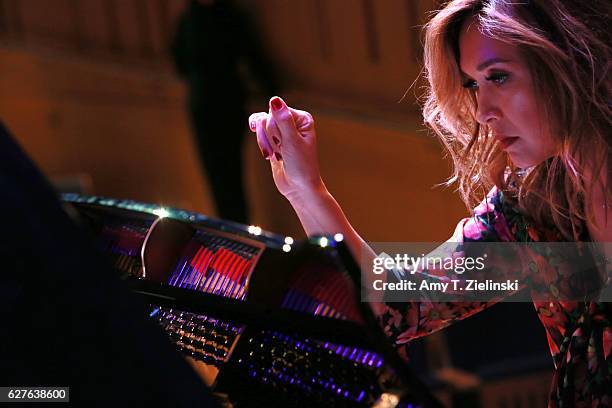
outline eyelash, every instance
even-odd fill
[[[485,80],[493,82],[499,85],[505,83],[509,76],[509,74],[505,73],[494,73],[485,78]],[[473,90],[477,89],[477,85],[476,81],[472,80],[466,80],[468,81],[464,82],[462,86],[467,89]]]

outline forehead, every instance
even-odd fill
[[[475,18],[469,17],[462,25],[459,37],[459,45],[460,67],[463,72],[468,73],[474,73],[478,71],[477,67],[484,62],[494,59],[506,60],[510,62],[517,62],[519,59],[518,48],[508,43],[497,40],[481,33],[479,24]]]

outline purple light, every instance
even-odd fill
[[[365,355],[361,361],[362,364],[366,364],[364,363],[366,362],[368,357],[369,357],[371,353],[370,352],[366,352],[366,354]]]
[[[225,290],[222,295],[222,296],[226,297],[230,297],[230,296],[234,291],[234,290],[238,284],[236,281],[230,280],[230,282],[227,286]]]
[[[349,394],[348,390],[344,392],[344,396],[346,399],[349,395]]]
[[[365,392],[363,391],[361,391],[357,399],[358,402],[362,402],[361,401],[365,395]]]

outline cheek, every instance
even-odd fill
[[[542,154],[551,154],[554,149],[554,143],[547,128],[545,119],[541,107],[534,94],[531,90],[519,90],[513,94],[508,103],[507,118],[511,120],[517,131],[532,148]]]
[[[539,109],[531,92],[519,90],[512,94],[512,96],[508,101],[506,112],[508,119],[523,132],[530,134],[537,133],[537,129],[541,128],[540,117],[538,113]]]

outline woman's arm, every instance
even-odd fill
[[[322,182],[319,188],[310,190],[304,190],[286,197],[291,204],[308,236],[320,234],[330,234],[341,233],[347,246],[358,264],[365,265],[371,265],[376,255],[371,248],[355,230],[349,222],[338,203],[325,187]],[[374,313],[379,316],[384,310],[382,303],[382,292],[369,291],[367,295]],[[368,273],[362,273],[361,277],[365,280],[362,284],[367,289],[372,288],[372,283],[369,278],[375,275]]]
[[[253,114],[250,119],[251,130],[256,132],[258,144],[265,158],[269,160],[275,184],[280,193],[287,198],[294,209],[307,235],[342,233],[347,244],[355,259],[363,265],[371,264],[376,255],[350,224],[337,202],[329,192],[320,176],[316,152],[316,138],[313,119],[310,113],[289,108],[279,97],[270,100],[270,111]],[[479,311],[498,300],[478,302],[444,302],[432,301],[425,292],[415,300],[401,303],[383,303],[384,292],[373,290],[373,279],[385,280],[385,274],[375,276],[371,271],[362,271],[362,283],[371,306],[386,332],[394,341],[401,343],[439,329]],[[480,239],[476,235],[497,224],[490,222],[490,215],[500,214],[488,198],[482,205],[480,216],[463,220],[458,226],[448,245],[443,248],[451,256],[455,256],[451,244],[462,242],[464,237],[473,241]],[[416,280],[447,280],[458,277],[444,271],[417,270],[412,278]],[[511,290],[500,297],[510,295]],[[461,301],[461,294],[457,294],[457,299]],[[490,234],[497,234],[493,229]],[[496,240],[494,236],[488,239]]]
[[[316,138],[314,120],[308,112],[289,108],[281,98],[275,97],[270,100],[270,108],[268,113],[262,112],[251,115],[249,122],[251,130],[257,133],[257,141],[264,157],[270,161],[273,178],[278,190],[291,204],[308,236],[319,234],[332,234],[341,233],[350,251],[358,263],[363,262],[371,263],[376,255],[350,224],[338,203],[327,189],[320,175],[316,151]],[[375,302],[371,305],[375,313],[380,312],[381,308]],[[371,293],[369,299],[376,300],[376,293]],[[372,287],[367,282],[363,282],[366,288]]]

